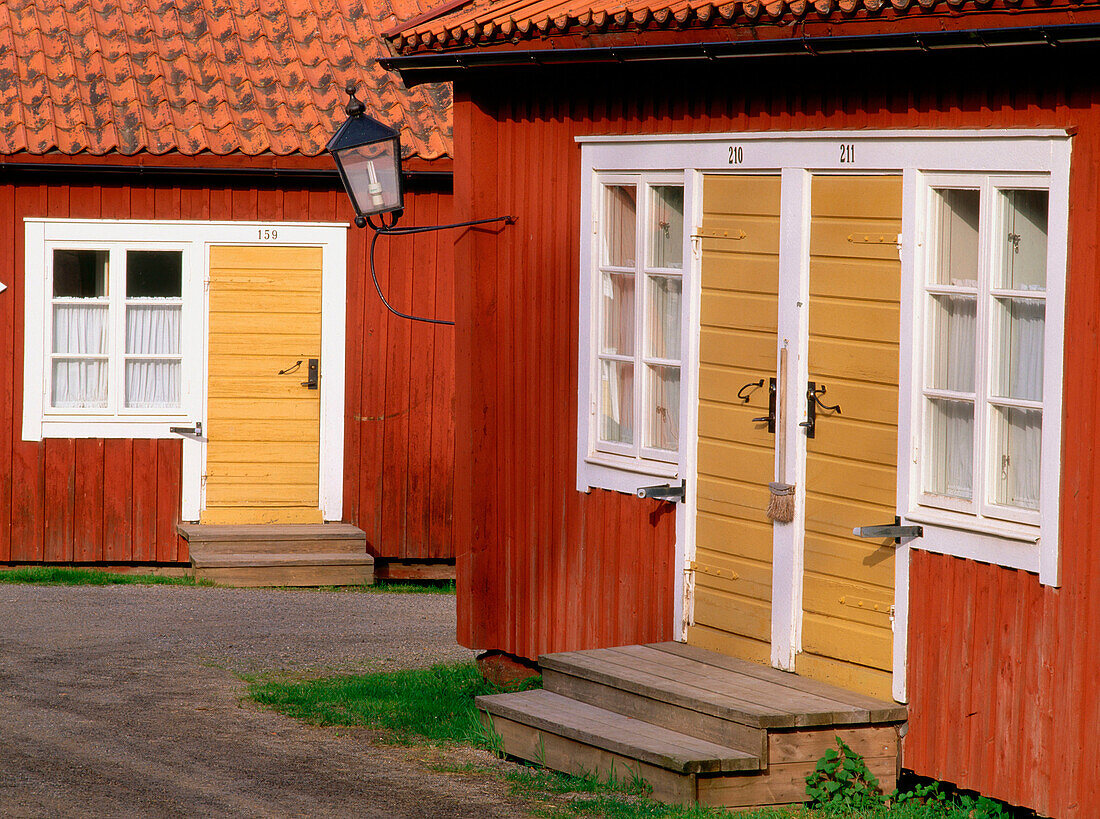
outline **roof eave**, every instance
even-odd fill
[[[379,61],[382,68],[399,72],[407,88],[427,82],[451,81],[475,71],[562,66],[572,64],[615,64],[766,59],[880,53],[956,52],[970,50],[1065,46],[1100,43],[1100,23],[1069,24],[966,29],[960,30],[827,36],[649,45],[611,46],[566,49],[542,48],[498,50],[474,49],[413,54],[388,58]]]

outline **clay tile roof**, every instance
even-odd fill
[[[376,61],[391,54],[381,32],[423,14],[433,0],[5,0],[0,3],[0,154],[33,153],[94,154],[179,153],[318,155],[344,116],[344,86],[349,79],[357,81],[369,115],[400,130],[405,155],[431,159],[451,154],[450,87],[424,84],[408,91],[397,76],[381,69]]]
[[[1059,0],[735,0],[720,4],[712,0],[452,0],[383,32],[399,52],[407,53],[500,45],[525,39],[541,39],[558,34],[596,34],[740,26],[811,21],[838,21],[879,14],[886,6],[903,11],[911,5],[925,11],[937,8],[952,12],[974,12],[992,8],[1053,7],[1067,10],[1076,3]]]

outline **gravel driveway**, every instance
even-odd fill
[[[275,671],[307,674],[411,667],[472,657],[454,642],[453,596],[269,591],[159,586],[60,587],[0,585],[0,816],[245,816],[512,817],[526,813],[498,781],[436,773],[419,761],[425,751],[372,745],[369,731],[312,728],[243,701],[244,686],[237,674]]]

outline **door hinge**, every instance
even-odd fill
[[[700,563],[696,561],[688,561],[687,566],[687,570],[725,579],[736,580],[740,577],[739,573],[731,569],[725,569]]]

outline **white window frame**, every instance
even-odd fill
[[[690,297],[694,279],[690,229],[694,215],[685,172],[592,171],[586,178],[587,195],[582,206],[582,224],[591,227],[582,231],[580,301],[578,433],[578,490],[600,488],[632,493],[646,481],[672,481],[681,475],[686,426],[684,409],[689,399]],[[635,185],[637,190],[635,266],[632,270],[614,268],[615,272],[626,272],[634,274],[635,328],[633,411],[633,440],[630,445],[601,441],[598,432],[601,311],[601,275],[608,266],[602,264],[601,222],[605,214],[605,192],[608,186]],[[645,446],[646,390],[647,366],[654,361],[644,348],[648,305],[646,286],[648,274],[680,276],[681,286],[679,427],[678,448],[674,451]],[[682,265],[680,269],[651,268],[648,263],[650,250],[646,235],[654,185],[684,187],[684,207]]]
[[[170,427],[206,423],[206,381],[209,262],[211,245],[313,246],[322,248],[322,328],[321,339],[319,505],[326,522],[342,519],[344,447],[347,223],[102,220],[26,218],[24,222],[25,256],[23,441],[38,441],[49,438],[181,439]],[[45,364],[51,348],[47,318],[53,295],[45,272],[48,249],[60,243],[82,248],[106,244],[145,249],[188,248],[183,271],[184,314],[181,318],[181,350],[185,350],[181,376],[181,409],[178,413],[155,415],[93,415],[49,408],[49,371]],[[197,521],[204,504],[205,437],[183,435],[181,516],[184,521]]]
[[[201,245],[177,235],[157,239],[157,231],[113,231],[110,223],[85,223],[62,220],[26,220],[26,288],[24,353],[24,439],[97,437],[112,438],[176,438],[168,429],[201,417],[205,347],[203,286],[205,268]],[[126,252],[133,250],[179,251],[182,256],[180,339],[180,407],[153,409],[124,407],[124,340],[127,297],[124,288]],[[106,408],[53,408],[51,376],[53,300],[53,251],[64,250],[100,250],[108,252],[108,398]]]
[[[914,181],[917,223],[914,253],[912,347],[908,358],[911,405],[909,470],[899,470],[899,480],[907,472],[904,518],[924,526],[924,536],[913,543],[914,547],[1038,573],[1044,585],[1060,584],[1060,566],[1058,545],[1061,480],[1061,429],[1063,416],[1062,391],[1066,270],[1068,243],[1068,186],[1069,154],[1067,150],[1055,152],[1049,167],[1030,173],[969,170],[917,174]],[[993,323],[987,316],[993,296],[991,278],[1000,261],[1001,249],[989,247],[989,237],[998,231],[1003,204],[998,192],[1019,189],[1047,190],[1049,195],[1044,333],[1044,354],[1039,509],[1031,512],[993,504],[988,501],[989,451],[993,445],[987,419],[990,403],[993,353]],[[957,501],[923,492],[923,452],[928,421],[924,397],[925,369],[930,366],[928,277],[935,248],[934,189],[967,188],[980,190],[983,217],[991,226],[979,236],[980,267],[978,284],[977,353],[975,415],[975,482],[972,502]]]

